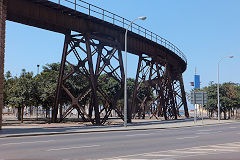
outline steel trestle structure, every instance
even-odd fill
[[[57,122],[58,109],[63,110],[59,107],[68,99],[72,102],[69,108],[63,113],[60,112],[60,122],[69,115],[73,109],[76,109],[83,120],[92,122],[92,124],[104,124],[113,110],[115,110],[119,117],[123,119],[123,115],[121,111],[117,106],[117,103],[123,93],[124,83],[124,73],[121,49],[119,42],[112,37],[95,33],[77,34],[73,35],[69,32],[65,37],[64,45],[57,89],[55,106],[53,115],[53,121]],[[174,72],[166,59],[162,59],[158,57],[151,57],[144,54],[140,54],[138,63],[133,96],[130,107],[128,107],[128,122],[131,122],[131,118],[145,118],[145,112],[152,113],[151,119],[154,115],[155,118],[163,117],[166,119],[176,119],[179,114],[179,109],[183,106],[185,110],[185,116],[188,117],[188,109],[186,103],[184,88],[182,79],[182,75]],[[101,83],[105,80],[109,80],[110,77],[117,81],[121,86],[115,95],[109,94],[101,88]],[[82,84],[83,79],[87,80],[88,84]],[[98,94],[102,96],[101,106]],[[75,83],[75,88],[69,82]],[[143,95],[142,90],[148,90]]]
[[[64,119],[73,109],[77,109],[83,120],[92,122],[94,124],[101,124],[105,122],[110,114],[112,110],[115,110],[119,117],[123,118],[123,116],[119,109],[115,106],[120,97],[123,92],[123,84],[124,74],[122,56],[120,45],[114,38],[108,36],[102,35],[95,33],[85,33],[87,34],[66,35],[62,58],[58,84],[56,98],[56,104],[54,110],[54,121],[56,121],[57,117],[58,104],[60,104],[61,98],[60,100],[61,95],[65,94],[70,97],[71,105],[61,117],[60,121]],[[113,78],[121,87],[117,90],[115,94],[110,94],[101,87],[101,83],[110,79],[108,78]],[[82,84],[81,80],[85,79],[89,83],[85,84]],[[72,83],[76,83],[74,88],[74,86],[70,85],[69,81],[72,81]],[[98,94],[103,98],[100,100]],[[67,70],[67,66],[71,68]],[[101,114],[104,117],[100,117]],[[101,101],[101,108],[100,106],[100,102]]]
[[[166,59],[160,59],[156,57],[151,57],[147,55],[140,55],[139,59],[136,77],[132,103],[131,110],[128,110],[133,113],[133,118],[137,117],[136,116],[144,118],[147,111],[153,114],[150,118],[155,117],[157,118],[161,116],[167,119],[176,119],[179,114],[179,110],[183,105],[185,112],[185,116],[187,117],[189,116],[186,101],[184,88],[181,74],[174,73],[171,69]],[[149,90],[149,94],[142,96],[141,93],[142,86]],[[128,118],[130,122],[131,113],[130,113]]]
[[[55,101],[52,114],[53,122],[62,121],[70,114],[73,109],[76,109],[81,119],[98,125],[105,123],[113,110],[123,120],[123,114],[122,107],[120,102],[123,95],[124,79],[124,70],[122,56],[122,50],[124,47],[124,40],[125,28],[130,21],[122,17],[81,0],[0,0],[0,14],[1,22],[0,29],[1,33],[0,52],[0,111],[3,107],[3,82],[4,78],[3,71],[4,65],[5,21],[7,20],[64,34],[65,38],[60,69]],[[186,70],[187,62],[185,55],[175,46],[170,42],[154,33],[134,23],[130,26],[127,42],[129,53],[136,55],[139,59],[133,93],[129,98],[128,105],[128,123],[133,118],[144,118],[146,113],[151,113],[151,118],[156,118],[163,117],[166,119],[176,119],[179,114],[179,110],[182,106],[185,112],[185,116],[189,117],[182,75],[182,73]],[[113,81],[117,86],[113,93],[104,90],[104,86],[110,81]],[[62,106],[65,104],[70,104],[63,114]]]
[[[120,44],[115,38],[96,33],[91,33],[70,35],[70,31],[66,36],[65,41],[62,58],[58,85],[57,89],[55,106],[53,116],[53,121],[56,122],[59,108],[59,105],[63,103],[69,96],[71,103],[70,107],[64,113],[60,113],[60,122],[74,109],[76,109],[83,120],[92,122],[92,124],[103,124],[108,118],[112,110],[116,111],[119,117],[123,119],[123,115],[121,111],[117,106],[117,103],[123,93],[124,83],[124,73],[122,56]],[[154,115],[155,118],[163,117],[166,119],[176,119],[180,115],[179,110],[183,105],[185,112],[185,117],[189,116],[187,107],[182,75],[173,71],[168,63],[167,59],[162,59],[158,57],[151,57],[144,54],[140,54],[139,59],[134,87],[134,91],[130,107],[128,107],[128,122],[131,122],[132,118],[140,117],[145,118],[145,112],[152,113],[151,119]],[[112,78],[118,82],[121,86],[115,95],[109,94],[101,88],[101,82]],[[82,84],[78,80],[84,77],[89,83],[87,84]],[[68,81],[71,81],[76,84],[74,89]],[[98,94],[102,96],[101,106]],[[148,91],[143,94],[141,93],[144,89]],[[96,63],[93,62],[95,58]],[[64,94],[66,96],[60,96]],[[61,99],[60,97],[66,97]]]

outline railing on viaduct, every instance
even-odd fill
[[[48,0],[70,8],[75,10],[100,19],[124,28],[128,26],[128,25],[132,22],[120,16],[108,11],[96,6],[81,0]],[[180,50],[180,49],[167,40],[143,27],[140,26],[134,23],[130,26],[130,31],[131,31],[144,37],[161,45],[167,48],[172,51],[176,54],[187,64],[187,60],[185,55]]]

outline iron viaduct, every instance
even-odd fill
[[[4,72],[5,36],[5,24],[7,20],[55,32],[61,33],[65,35],[65,39],[62,56],[61,65],[56,93],[55,105],[53,108],[53,121],[63,120],[73,109],[77,109],[83,120],[98,124],[104,123],[108,118],[112,110],[115,110],[119,117],[123,118],[122,112],[115,106],[123,93],[124,79],[124,70],[122,56],[122,50],[124,47],[124,37],[125,29],[130,22],[124,18],[81,0],[55,0],[50,1],[46,0],[0,0],[0,29],[1,33],[0,52],[0,115],[2,115],[3,102]],[[128,120],[130,121],[137,115],[143,114],[150,109],[154,117],[162,116],[166,119],[171,118],[177,118],[179,108],[183,106],[185,112],[185,116],[188,117],[188,112],[182,74],[186,69],[187,61],[183,53],[175,46],[165,39],[138,25],[133,24],[130,29],[128,36],[128,52],[139,57],[134,91],[133,96],[129,104]],[[104,91],[99,84],[99,81],[107,80],[109,78],[114,78],[121,86],[115,95],[110,95]],[[81,86],[78,93],[71,93],[67,81],[77,76],[82,76],[90,81],[86,86]],[[138,91],[143,84],[154,91],[154,100],[148,101],[150,95],[140,96]],[[67,110],[58,117],[58,111],[64,101],[62,100],[63,94],[69,97],[71,104]],[[97,94],[104,98],[104,105],[100,106]],[[86,97],[88,97],[88,104],[87,108],[82,103],[86,102]],[[67,71],[65,66],[70,66],[71,69]],[[0,116],[0,124],[2,121],[2,116]],[[104,79],[100,76],[103,75]]]

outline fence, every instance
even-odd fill
[[[90,16],[92,16],[108,22],[121,27],[125,28],[132,22],[120,16],[108,11],[96,6],[81,0],[48,0],[59,4],[59,6],[61,5],[86,14]],[[134,23],[130,26],[130,31],[131,31],[144,37],[161,45],[167,48],[172,51],[176,54],[186,63],[187,63],[187,61],[186,57],[177,47],[167,40],[152,32]]]

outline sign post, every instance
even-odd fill
[[[203,123],[203,110],[204,98],[204,92],[202,92],[202,125]]]
[[[197,104],[201,104],[202,108],[201,115],[202,113],[202,124],[203,122],[203,106],[207,104],[207,92],[193,91],[191,93],[191,104],[194,104],[194,123],[198,122],[197,121],[197,117],[196,119],[197,115]]]

